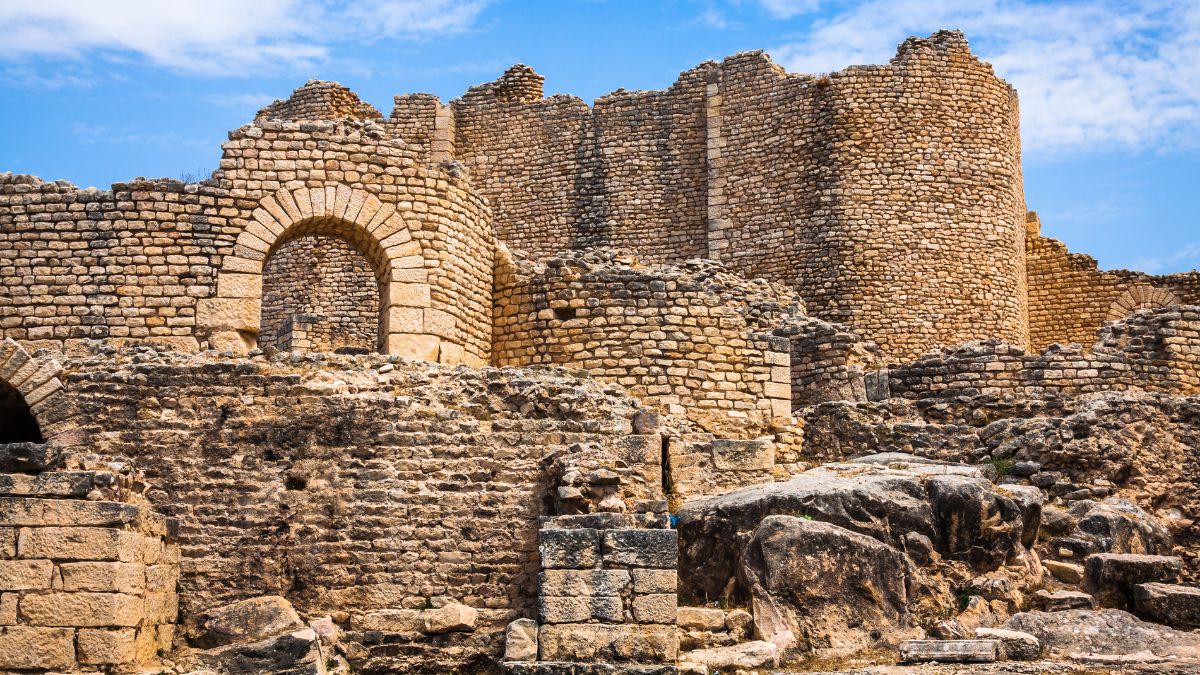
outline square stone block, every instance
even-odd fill
[[[608,596],[574,597],[543,596],[539,598],[539,621],[545,624],[586,622],[594,619],[605,622],[618,623],[623,620],[623,605],[621,597]]]
[[[645,529],[631,529],[606,531],[603,536],[602,550],[604,562],[608,564],[616,564],[634,567],[664,568],[675,569],[677,561],[677,532],[673,530]]]
[[[599,569],[591,570],[551,570],[543,570],[539,575],[540,594],[546,596],[618,596],[630,583],[630,575],[628,571]]]
[[[19,604],[20,618],[32,625],[54,627],[136,627],[144,617],[144,603],[142,598],[134,595],[113,593],[57,593],[31,594],[22,597]]]
[[[90,629],[79,629],[77,640],[77,658],[80,663],[91,665],[119,665],[133,663],[137,658],[136,641],[136,631],[132,628],[112,630]]]
[[[0,591],[35,590],[50,589],[53,569],[53,563],[49,560],[0,560]]]
[[[70,629],[12,626],[0,629],[0,670],[39,670],[72,668],[75,664],[74,630]]]
[[[540,661],[610,662],[615,663],[669,663],[675,660],[678,650],[678,642],[675,626],[669,625],[606,624],[548,624],[539,628],[538,636]]]
[[[77,560],[134,562],[137,557],[137,541],[140,536],[135,533],[107,528],[55,527],[21,528],[18,537],[18,557],[23,558],[46,558],[58,560]]]
[[[539,534],[539,551],[543,569],[560,568],[592,568],[600,562],[600,535],[597,529],[540,529]]]
[[[75,563],[64,563],[60,566],[63,582],[63,590],[71,591],[113,592],[139,594],[145,590],[145,567],[141,564],[114,562],[79,562]]]
[[[652,594],[635,596],[632,603],[633,617],[638,623],[672,624],[676,623],[677,613],[677,594]]]

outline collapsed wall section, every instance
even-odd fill
[[[928,354],[913,363],[888,369],[885,375],[890,396],[918,399],[933,396],[1009,396],[1019,398],[1040,398],[1122,390],[1194,395],[1200,392],[1200,306],[1180,306],[1138,311],[1124,320],[1104,326],[1095,345],[1088,353],[1076,345],[1053,345],[1040,353],[1028,354],[1023,349],[994,340],[973,343]]]
[[[632,510],[639,501],[662,499],[659,430],[633,429],[639,405],[618,391],[551,370],[473,369],[411,363],[394,358],[280,354],[270,359],[224,359],[153,352],[145,348],[68,360],[65,375],[70,405],[87,424],[84,438],[73,449],[131,463],[143,470],[154,508],[180,519],[182,628],[189,640],[203,611],[232,601],[265,594],[285,595],[303,614],[332,614],[358,648],[355,659],[365,672],[391,672],[433,662],[446,670],[478,671],[501,654],[504,628],[512,619],[536,614],[539,517],[551,514],[561,471],[588,474],[607,467],[606,490],[620,482],[619,508]],[[406,635],[398,616],[452,601],[472,607],[480,614],[473,630],[441,635]]]
[[[1104,323],[1119,320],[1139,309],[1200,303],[1200,272],[1157,276],[1126,270],[1101,271],[1092,256],[1069,252],[1062,242],[1041,235],[1041,222],[1035,212],[1027,214],[1026,250],[1028,267],[1030,334],[1032,346],[1041,348],[1056,342],[1090,345],[1096,332]]]

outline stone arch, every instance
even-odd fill
[[[1154,287],[1148,284],[1138,284],[1130,287],[1111,304],[1106,318],[1107,322],[1118,321],[1141,309],[1155,308],[1181,304],[1181,299],[1168,289]]]
[[[431,321],[431,295],[422,247],[393,204],[381,202],[375,195],[342,184],[320,188],[283,188],[262,199],[253,211],[251,220],[238,237],[232,252],[225,257],[217,277],[216,294],[198,304],[197,324],[201,331],[207,332],[211,349],[245,351],[255,347],[261,318],[262,274],[267,258],[278,246],[297,237],[314,234],[330,234],[348,240],[371,262],[380,285],[380,352],[433,361],[439,360],[442,340]]]
[[[0,389],[17,394],[37,427],[38,441],[51,440],[62,431],[62,424],[51,419],[46,413],[61,397],[63,385],[59,377],[63,366],[53,358],[32,355],[18,343],[10,338],[6,338],[0,344]],[[0,410],[0,415],[4,414],[5,410]],[[1,437],[0,442],[6,442]]]

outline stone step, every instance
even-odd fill
[[[104,471],[48,471],[36,475],[17,473],[0,473],[0,496],[29,497],[67,499],[85,499],[95,491],[101,492],[106,499],[127,497],[133,482],[126,476]]]
[[[1200,628],[1200,588],[1162,583],[1147,583],[1137,585],[1134,589],[1136,613],[1149,620],[1176,628]]]
[[[1179,557],[1135,554],[1117,554],[1104,553],[1089,555],[1085,561],[1084,590],[1093,595],[1101,606],[1128,610],[1134,607],[1134,587],[1140,584],[1155,582],[1172,583],[1179,581],[1182,570],[1182,561]]]
[[[909,640],[900,642],[900,653],[902,661],[911,663],[918,662],[970,663],[990,663],[999,659],[1001,641],[988,639],[986,640]]]

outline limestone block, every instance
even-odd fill
[[[621,597],[606,596],[563,597],[557,596],[540,596],[538,600],[539,621],[544,624],[587,622],[592,619],[612,623],[617,623],[623,621],[623,605]]]
[[[137,659],[136,632],[132,627],[118,630],[79,629],[77,640],[77,658],[80,663],[91,665],[116,665],[133,663]]]
[[[197,327],[214,329],[221,328],[236,330],[248,330],[257,332],[261,318],[261,302],[258,297],[236,298],[227,298],[220,297],[202,299],[197,303],[196,314]]]
[[[991,663],[999,658],[1000,640],[907,640],[900,643],[901,660],[905,662],[923,662],[934,661],[946,663]]]
[[[94,593],[88,592],[70,593],[54,592],[56,593],[24,595],[19,606],[21,619],[37,626],[65,627],[69,626],[86,627],[133,627],[138,625],[143,617],[143,602],[140,597],[128,594],[112,593]]]
[[[1042,646],[1040,641],[1037,637],[1025,632],[996,628],[980,627],[975,629],[975,638],[982,640],[1000,640],[1001,658],[1008,660],[1035,661],[1041,658]]]
[[[539,575],[540,594],[551,596],[618,596],[631,582],[630,572],[623,570],[543,570]]]
[[[147,592],[175,592],[177,588],[180,574],[178,565],[171,563],[157,565],[145,566],[145,588]],[[164,551],[164,557],[170,558],[165,552],[172,547],[166,547]]]
[[[676,568],[677,552],[677,532],[673,530],[634,530],[611,530],[604,533],[602,543],[603,558],[606,563],[642,567],[672,569]]]
[[[473,631],[478,613],[476,609],[459,603],[449,603],[439,608],[422,611],[422,631],[429,634],[439,634],[455,632]]]
[[[1085,590],[1096,598],[1100,606],[1124,609],[1132,608],[1134,601],[1134,588],[1137,584],[1152,582],[1172,583],[1179,580],[1182,569],[1182,561],[1179,557],[1132,554],[1113,554],[1104,553],[1089,555],[1085,560]]]
[[[386,310],[387,328],[387,333],[401,333],[418,334],[424,331],[424,310],[418,308],[393,305]]]
[[[600,559],[600,532],[594,529],[551,529],[545,528],[539,531],[539,552],[543,569],[562,568],[590,568],[596,566]]]
[[[75,654],[74,631],[70,629],[15,626],[0,629],[0,669],[23,670],[67,669],[75,666]]]
[[[220,274],[217,279],[217,295],[221,298],[235,298],[260,299],[262,295],[262,277],[258,274],[238,273],[226,271]]]
[[[50,589],[53,570],[53,563],[49,560],[0,560],[0,591],[35,590]]]
[[[447,312],[438,309],[426,308],[424,311],[424,321],[425,331],[439,336],[448,338],[454,336],[456,331],[456,322],[454,317]]]
[[[421,611],[413,609],[386,609],[367,613],[357,617],[354,622],[357,629],[397,633],[414,633],[421,632],[423,625],[421,618]]]
[[[632,603],[632,612],[634,620],[640,623],[673,624],[677,621],[677,594],[651,594],[635,596]]]
[[[725,612],[721,609],[693,607],[678,607],[677,612],[677,623],[681,628],[714,631],[725,631]]]
[[[1082,582],[1084,569],[1082,566],[1074,564],[1051,560],[1043,560],[1042,563],[1053,576],[1064,583],[1077,584]]]
[[[678,643],[675,627],[670,625],[632,624],[558,624],[539,627],[538,636],[540,659],[544,661],[571,661],[628,663],[632,662],[649,663],[674,662],[678,651]]]
[[[699,649],[684,653],[679,656],[679,662],[699,664],[715,671],[722,671],[736,669],[762,669],[777,666],[780,656],[778,646],[773,643],[764,641],[753,641],[745,643],[706,649]]]
[[[210,611],[196,640],[198,645],[207,647],[232,644],[238,642],[247,642],[292,631],[304,625],[289,602],[281,596],[263,596],[239,601]]]
[[[439,357],[441,341],[439,337],[429,335],[399,334],[393,333],[387,336],[385,347],[386,353],[419,360],[436,362]]]
[[[136,562],[137,553],[137,541],[139,537],[136,533],[108,528],[53,527],[23,528],[18,533],[17,549],[19,558],[46,558],[58,560],[76,560]]]
[[[643,594],[660,593],[677,593],[678,576],[675,570],[645,569],[634,569],[630,571],[632,582],[632,586],[635,593]]]
[[[394,282],[388,286],[388,302],[393,306],[399,306],[423,308],[431,307],[430,287],[426,284]]]
[[[1134,590],[1136,610],[1138,614],[1153,621],[1174,627],[1190,629],[1200,627],[1200,588],[1160,583],[1138,584]]]
[[[775,458],[775,445],[773,441],[765,439],[742,440],[732,439],[715,439],[712,443],[713,464],[717,469],[743,471],[770,469],[774,466]]]
[[[63,563],[60,567],[63,583],[63,591],[90,591],[141,594],[145,589],[145,567],[139,564],[115,562],[79,562],[75,563]]]
[[[18,624],[18,616],[17,609],[19,593],[0,593],[0,626],[10,626]]]
[[[141,513],[138,506],[117,502],[27,498],[0,498],[0,526],[101,526],[120,526],[135,522]]]
[[[507,627],[505,644],[504,661],[536,661],[538,657],[538,633],[539,627],[537,623],[531,619],[523,618],[512,621]]]
[[[178,595],[172,591],[163,593],[150,593],[145,596],[144,614],[147,624],[164,624],[176,622],[179,610]]]

